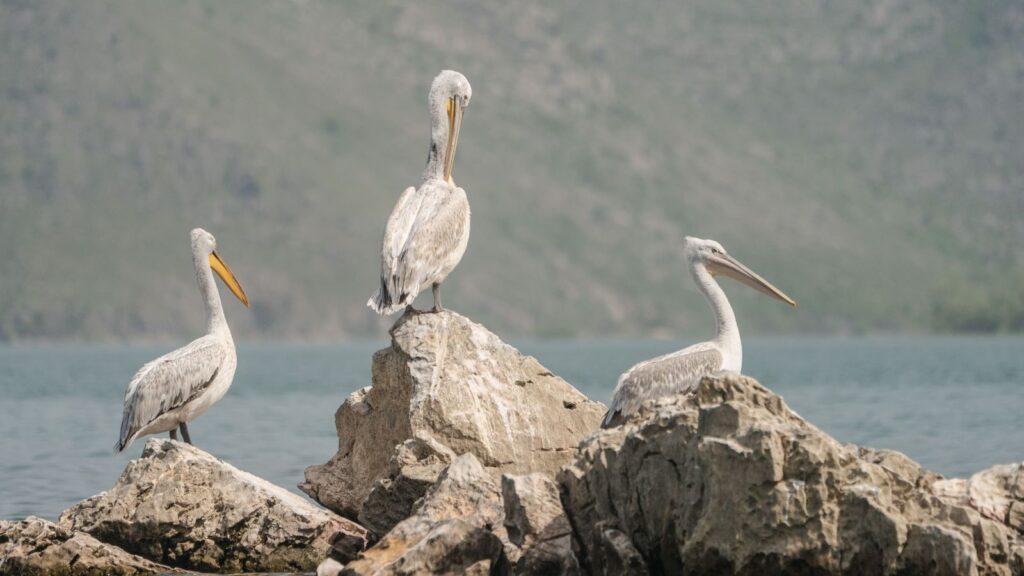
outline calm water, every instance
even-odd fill
[[[784,396],[792,408],[839,440],[903,451],[930,468],[951,476],[963,476],[996,463],[1024,460],[1024,338],[993,339],[821,340],[785,339],[745,341],[745,371]],[[72,503],[112,486],[129,458],[138,457],[145,442],[136,442],[123,456],[110,453],[119,429],[124,385],[141,364],[167,350],[145,347],[45,346],[0,348],[0,518],[19,518],[32,514],[54,519]],[[333,346],[251,345],[240,347],[236,382],[222,402],[190,426],[193,440],[203,448],[241,468],[295,491],[305,466],[325,461],[337,448],[332,413],[349,392],[368,383],[371,354],[382,342]],[[525,342],[520,347],[593,398],[606,402],[618,373],[637,361],[680,347],[673,342]]]

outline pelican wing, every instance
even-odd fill
[[[420,205],[422,201],[422,196],[415,198],[416,189],[410,186],[402,193],[389,217],[385,230],[382,251],[382,279],[385,275],[390,277],[396,270],[400,254],[406,243],[413,225]]]
[[[226,346],[212,336],[208,335],[198,339],[183,347],[144,365],[131,380],[126,391],[121,429],[117,450],[121,451],[132,441],[137,433],[162,414],[180,407],[199,395],[210,385],[227,354]]]
[[[401,296],[397,291],[397,284],[399,280],[399,257],[407,242],[422,200],[422,195],[417,195],[414,187],[410,186],[400,196],[388,219],[382,242],[380,287],[366,304],[379,313],[388,313],[396,307],[396,296]]]
[[[718,371],[723,363],[723,356],[711,342],[695,345],[680,351],[642,362],[634,366],[620,377],[614,393],[612,403],[602,423],[602,428],[620,425],[631,415],[638,411],[643,402],[683,391],[697,378]]]
[[[413,302],[425,280],[444,267],[448,259],[456,251],[468,225],[469,206],[464,190],[441,183],[429,182],[413,194],[409,189],[402,195],[391,216],[385,233],[382,260],[381,288],[367,304],[379,312],[388,313]]]

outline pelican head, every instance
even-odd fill
[[[711,276],[722,275],[731,277],[756,290],[793,306],[797,305],[794,301],[759,275],[727,253],[719,242],[712,240],[689,237],[685,238],[684,253],[692,269],[695,270],[699,267],[704,268]]]
[[[450,70],[444,70],[433,80],[430,91],[430,105],[434,115],[434,129],[435,133],[443,126],[447,127],[446,134],[443,164],[443,179],[447,182],[452,183],[452,170],[464,111],[469,104],[472,94],[471,86],[465,76],[458,72]]]
[[[217,243],[215,237],[210,233],[200,228],[192,229],[190,234],[193,253],[198,266],[205,259],[209,266],[221,279],[233,294],[248,308],[249,302],[247,296],[231,270],[218,254],[216,250]]]

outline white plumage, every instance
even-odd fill
[[[145,364],[133,377],[126,390],[120,435],[115,447],[116,452],[124,451],[137,437],[169,431],[172,438],[176,437],[176,429],[180,428],[186,441],[191,442],[186,426],[224,396],[232,382],[237,363],[234,343],[224,315],[222,304],[212,275],[215,270],[236,296],[248,306],[247,298],[234,276],[215,252],[216,241],[212,235],[200,228],[191,232],[193,257],[199,286],[207,312],[208,334],[182,347]]]
[[[454,184],[451,174],[463,112],[471,97],[471,86],[462,74],[452,71],[444,71],[433,80],[429,100],[432,122],[432,138],[423,182],[418,189],[409,186],[400,196],[387,222],[382,243],[380,286],[366,304],[380,314],[390,314],[412,304],[418,294],[428,286],[433,286],[435,310],[441,310],[440,285],[461,260],[468,244],[470,229],[470,208],[465,191]]]
[[[725,294],[713,277],[718,274],[728,275],[768,295],[795,306],[791,299],[744,265],[726,253],[723,247],[715,241],[687,237],[683,248],[693,277],[698,287],[711,303],[718,329],[715,339],[690,346],[682,350],[639,363],[620,376],[608,411],[601,427],[619,426],[639,410],[644,402],[684,391],[702,376],[721,371],[740,372],[742,368],[742,347],[739,330],[733,311]]]

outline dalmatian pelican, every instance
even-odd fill
[[[646,401],[684,391],[699,377],[719,371],[741,372],[742,366],[742,348],[739,330],[734,313],[724,292],[713,277],[717,275],[729,276],[767,295],[794,306],[795,302],[778,289],[733,257],[717,241],[685,237],[684,252],[691,274],[699,289],[709,301],[716,320],[717,334],[713,340],[696,344],[675,352],[639,363],[620,376],[614,392],[611,405],[602,423],[604,428],[622,425]]]
[[[207,231],[198,228],[191,231],[191,246],[199,289],[205,306],[207,319],[207,334],[180,348],[145,364],[130,381],[125,394],[120,436],[115,445],[115,453],[123,452],[137,437],[169,431],[171,439],[177,439],[177,428],[181,431],[184,440],[191,444],[187,423],[195,419],[223,397],[232,383],[237,364],[235,346],[229,329],[213,274],[217,274],[236,297],[248,307],[249,303],[247,296],[230,269],[218,255],[216,239]]]
[[[431,117],[431,140],[423,180],[419,188],[408,187],[399,198],[387,222],[382,243],[380,286],[366,304],[379,314],[391,314],[405,307],[411,308],[416,296],[429,285],[433,289],[434,311],[442,311],[440,285],[460,261],[467,247],[470,230],[470,209],[465,191],[454,183],[452,171],[464,111],[470,102],[472,91],[469,82],[461,73],[445,69],[433,80],[428,98]]]

